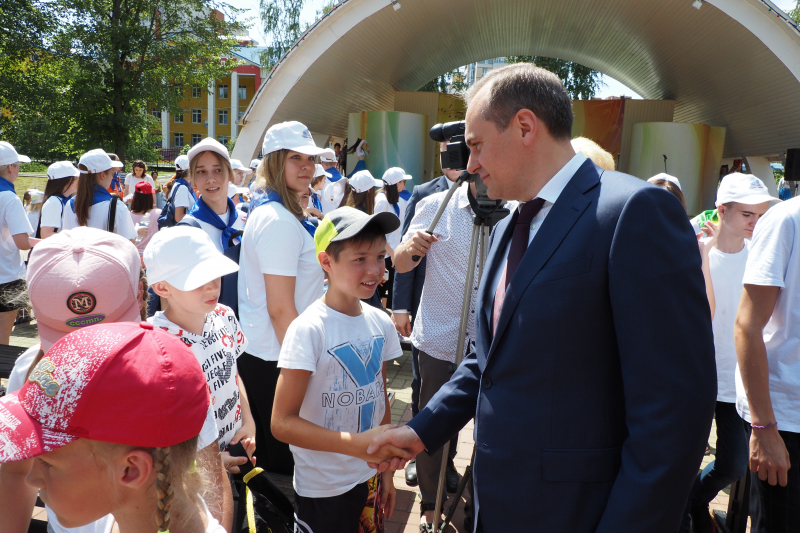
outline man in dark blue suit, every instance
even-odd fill
[[[477,302],[476,346],[451,379],[408,425],[385,433],[373,439],[369,453],[389,443],[413,453],[437,449],[474,416],[476,449],[474,477],[478,526],[486,531],[661,532],[675,532],[707,442],[716,398],[716,376],[710,312],[706,297],[697,242],[683,208],[673,195],[633,177],[600,169],[570,146],[572,115],[569,97],[557,77],[530,64],[517,64],[493,71],[469,90],[465,135],[471,151],[468,170],[481,175],[490,197],[521,201],[521,207],[495,227]],[[413,237],[418,254],[425,255],[432,240],[422,231]],[[401,466],[401,459],[376,465],[383,469]]]
[[[395,274],[392,301],[392,319],[397,330],[405,337],[410,337],[413,326],[413,318],[417,314],[425,278],[426,258],[422,258],[416,268],[408,272]],[[449,189],[461,173],[451,169],[443,169],[443,175],[429,182],[415,186],[407,206],[401,234],[405,235],[414,216],[418,202],[431,195]],[[411,401],[412,415],[416,416],[419,410],[420,375],[419,370],[419,350],[412,344],[412,396]],[[406,481],[409,486],[417,486],[416,464],[412,461],[406,467]],[[458,478],[456,473],[454,480],[457,485]],[[454,455],[456,445],[451,446]]]

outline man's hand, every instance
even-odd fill
[[[393,483],[393,472],[385,472],[381,474],[381,508],[384,513],[384,519],[391,519],[396,502],[396,490]]]
[[[409,337],[411,335],[412,329],[410,318],[408,313],[394,313],[393,311],[391,319],[394,324],[396,329],[399,333],[405,337]]]
[[[355,447],[355,451],[352,455],[363,459],[369,464],[378,464],[384,462],[388,463],[394,458],[398,457],[405,461],[409,461],[412,457],[406,450],[388,443],[384,446],[375,448],[372,452],[367,450],[372,448],[372,442],[385,432],[395,429],[398,426],[391,424],[386,424],[361,433],[352,434],[352,442]]]
[[[380,463],[371,461],[368,463],[371,468],[375,468],[382,472],[389,470],[398,470],[404,467],[407,462],[425,449],[425,446],[413,430],[406,426],[394,429],[389,429],[375,436],[367,449],[367,454],[372,455],[382,455],[391,459],[389,460],[382,460]],[[402,454],[392,453],[391,452],[398,449],[402,451]]]
[[[415,234],[406,244],[407,250],[413,255],[417,255],[423,257],[427,254],[432,244],[438,241],[438,238],[430,234],[425,231],[419,230]]]
[[[750,441],[750,470],[758,473],[759,480],[766,481],[771,485],[779,485],[785,488],[788,480],[787,471],[791,466],[788,452],[784,442],[778,431],[777,426],[764,429],[753,428]]]

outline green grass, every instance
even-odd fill
[[[17,194],[21,199],[25,191],[32,188],[38,189],[44,191],[47,181],[47,177],[39,177],[19,176],[14,183]]]

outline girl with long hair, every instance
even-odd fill
[[[141,181],[136,184],[131,206],[131,217],[132,221],[137,227],[137,237],[134,243],[141,256],[152,237],[159,230],[157,221],[162,211],[155,207],[153,197],[153,189],[151,185],[145,181]]]
[[[296,317],[323,294],[323,271],[317,261],[313,235],[316,228],[307,218],[300,196],[307,193],[315,170],[315,156],[326,154],[332,156],[334,151],[316,147],[308,129],[298,122],[285,122],[271,127],[265,135],[262,150],[265,155],[257,171],[256,194],[252,200],[242,241],[238,280],[239,314],[242,329],[249,342],[247,352],[236,361],[250,401],[251,411],[256,422],[257,464],[268,471],[288,475],[293,475],[294,462],[289,446],[273,438],[270,426],[275,389],[280,371],[277,365],[281,345],[288,326]]]
[[[376,188],[383,186],[383,182],[374,178],[368,170],[364,170],[356,173],[348,179],[348,186],[346,187],[344,196],[342,200],[341,206],[346,206],[353,207],[362,211],[369,215],[374,214],[375,210]]]
[[[348,177],[355,175],[358,172],[367,170],[365,159],[369,154],[369,144],[364,140],[358,138],[351,148],[347,149],[347,154],[357,154],[358,160],[353,170]]]
[[[127,207],[107,190],[111,183],[116,168],[122,168],[121,162],[112,161],[102,149],[96,149],[85,153],[80,158],[78,167],[80,174],[77,191],[74,197],[67,202],[64,212],[63,225],[64,229],[69,229],[80,226],[87,226],[111,231],[131,240],[137,236]],[[115,220],[110,219],[111,201],[115,202]]]
[[[145,162],[141,160],[135,160],[132,165],[132,172],[126,175],[125,180],[125,197],[126,201],[132,198],[135,191],[135,187],[139,182],[144,181],[148,182],[155,189],[155,179],[147,174],[147,166]]]
[[[66,203],[76,193],[78,184],[79,171],[70,161],[60,161],[49,166],[47,172],[48,179],[44,193],[44,199],[39,226],[36,231],[36,238],[48,238],[62,229],[62,220]]]

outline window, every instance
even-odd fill
[[[181,113],[176,113],[173,117],[174,123],[183,123],[183,111],[179,112]]]
[[[192,112],[192,123],[195,124],[201,124],[202,122],[202,117],[201,110],[199,109],[193,109]]]
[[[226,145],[228,142],[229,141],[229,137],[228,136],[220,135],[217,139],[221,144]]]
[[[200,86],[193,86],[192,89],[192,98],[194,98],[198,99],[202,97],[202,87]]]
[[[203,137],[199,134],[192,134],[191,141],[192,146],[193,146],[200,142],[202,138]]]
[[[218,113],[218,124],[223,125],[227,125],[228,123],[228,111],[226,110],[219,110]]]
[[[156,119],[161,120],[162,116],[162,112],[159,110],[155,110],[154,108],[151,113]]]
[[[486,75],[487,73],[490,69],[488,68],[482,68],[482,76]]]
[[[239,84],[238,91],[238,98],[241,100],[245,100],[247,97],[247,91],[246,86],[240,85]]]
[[[237,114],[237,118],[236,122],[238,123],[241,122],[242,118],[244,114],[244,111],[239,110]]]
[[[228,99],[228,85],[218,85],[218,98],[221,99]]]
[[[177,133],[177,132],[173,134],[173,146],[178,147],[183,147],[184,145],[183,133]]]

